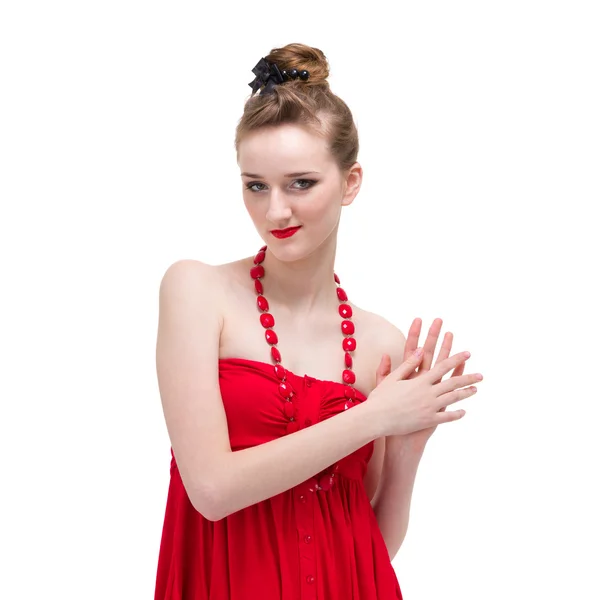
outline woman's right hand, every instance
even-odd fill
[[[406,379],[421,363],[423,356],[412,355],[382,380],[368,396],[368,403],[380,427],[381,436],[407,434],[440,424],[460,419],[465,413],[460,410],[439,412],[442,408],[473,395],[477,389],[473,387],[460,389],[478,382],[477,374],[467,374],[453,377],[442,381],[444,375],[469,359],[466,352],[461,352],[445,359],[418,377],[411,379]]]

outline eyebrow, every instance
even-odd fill
[[[305,172],[299,172],[286,174],[284,177],[298,177],[309,174],[318,174],[318,172],[314,171],[307,171]],[[245,176],[255,178],[264,178],[260,175],[246,172],[242,172],[240,176]]]

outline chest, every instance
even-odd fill
[[[276,347],[281,355],[281,365],[300,376],[306,375],[321,380],[341,382],[343,370],[347,368],[345,364],[345,351],[342,345],[345,336],[342,332],[341,326],[343,319],[335,309],[330,314],[316,314],[305,320],[287,319],[273,306],[269,310],[275,321],[272,329],[277,335]],[[261,312],[256,305],[256,294],[253,289],[237,288],[234,293],[225,294],[221,309],[222,325],[219,346],[219,358],[237,357],[272,364],[271,347],[265,336],[265,329],[259,320]],[[377,335],[368,313],[351,304],[353,310],[352,321],[356,327],[352,336],[356,341],[356,349],[350,353],[352,360],[352,370],[357,378],[354,386],[368,395],[375,385],[375,373],[378,363],[376,343]]]

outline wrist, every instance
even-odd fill
[[[381,414],[380,410],[376,403],[368,403],[368,399],[359,406],[355,407],[355,410],[359,408],[364,409],[364,417],[370,436],[373,440],[390,436],[388,427],[387,429],[388,420],[385,414]]]

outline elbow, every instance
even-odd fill
[[[199,513],[206,519],[213,522],[218,521],[226,516],[222,510],[222,503],[220,500],[220,496],[214,486],[205,486],[200,489],[199,487],[193,494],[190,494],[190,501],[195,510]]]

